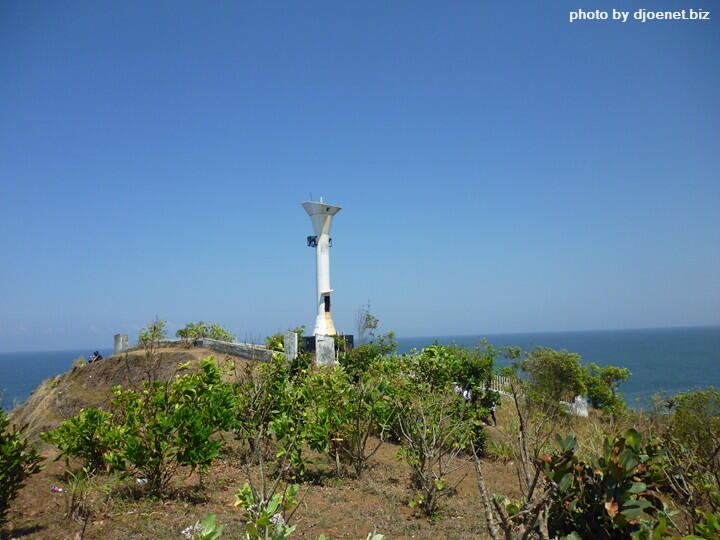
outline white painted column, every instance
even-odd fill
[[[329,255],[330,231],[333,217],[342,209],[336,206],[325,204],[321,197],[320,202],[306,202],[301,204],[310,217],[316,237],[316,318],[314,332],[314,336],[333,336],[337,334],[331,315],[331,296],[332,290],[330,286],[330,270]]]

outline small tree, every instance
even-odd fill
[[[22,487],[28,477],[39,472],[43,467],[39,464],[42,460],[36,447],[29,442],[15,426],[11,426],[10,420],[2,409],[0,409],[0,528],[7,522],[7,512],[10,502]]]
[[[343,369],[328,369],[307,378],[305,382],[308,405],[304,413],[304,420],[314,428],[309,431],[313,434],[311,441],[318,449],[326,452],[335,459],[338,474],[340,474],[340,462],[343,457],[349,461],[354,470],[356,477],[360,478],[367,467],[368,460],[375,454],[384,441],[395,407],[391,399],[391,386],[383,375],[373,374],[365,374],[354,381]],[[370,444],[371,435],[377,435],[378,441]],[[322,435],[318,439],[315,434]]]
[[[217,432],[229,429],[233,421],[234,398],[231,387],[221,380],[221,373],[212,356],[201,360],[199,373],[178,376],[172,381],[165,383],[157,381],[147,383],[141,393],[116,387],[114,391],[115,397],[112,403],[116,410],[115,419],[124,431],[124,446],[108,455],[107,459],[115,468],[147,477],[149,492],[160,495],[167,487],[179,466],[187,466],[204,471],[218,455],[224,442],[211,438]],[[188,363],[180,368],[188,368]]]
[[[670,419],[669,429],[664,433],[662,438],[667,451],[667,464],[663,470],[676,502],[690,524],[700,525],[705,518],[698,510],[705,508],[715,513],[720,513],[720,392],[711,387],[705,390],[678,394],[672,398],[671,402],[676,408]]]
[[[453,493],[455,486],[448,485],[448,476],[458,467],[454,466],[457,458],[468,449],[472,435],[471,426],[456,414],[458,403],[461,399],[456,392],[446,389],[432,389],[426,384],[415,385],[411,383],[407,388],[408,392],[398,405],[398,417],[395,429],[401,444],[400,457],[412,468],[412,481],[417,493],[411,504],[416,505],[429,517],[437,512],[440,499]]]
[[[138,339],[139,347],[145,351],[145,363],[144,367],[146,375],[146,380],[149,384],[157,379],[159,370],[162,360],[162,355],[159,350],[160,348],[160,342],[166,338],[166,322],[157,318],[145,328],[141,329]],[[127,354],[125,360],[127,363]]]
[[[600,367],[593,363],[589,363],[585,368],[584,381],[586,392],[592,406],[603,409],[614,414],[625,409],[626,405],[622,397],[618,392],[618,386],[632,375],[629,369],[612,366]]]
[[[230,332],[217,323],[206,323],[201,321],[197,323],[189,323],[183,328],[176,332],[176,336],[183,339],[195,339],[208,338],[221,341],[234,342],[235,338],[230,333]]]
[[[358,345],[363,345],[367,343],[378,327],[379,323],[379,319],[370,313],[370,301],[359,308],[356,314],[357,341]]]
[[[40,434],[41,439],[45,442],[56,446],[60,451],[56,459],[65,458],[78,458],[84,460],[88,471],[92,473],[104,469],[106,465],[106,457],[109,452],[119,449],[123,443],[123,431],[111,422],[112,415],[102,410],[92,408],[82,410],[78,415],[69,419],[53,430]]]
[[[538,347],[529,354],[526,359],[521,362],[520,367],[528,376],[530,384],[530,390],[536,399],[549,400],[556,402],[563,400],[572,402],[575,396],[585,392],[584,371],[582,367],[580,354],[571,353],[566,350],[559,351],[549,348]]]

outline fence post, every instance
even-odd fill
[[[316,335],[316,365],[321,366],[328,366],[335,365],[337,361],[335,355],[335,341],[334,336]]]
[[[298,333],[291,331],[287,331],[284,336],[284,349],[287,361],[291,361],[297,358],[298,354]]]
[[[114,337],[114,353],[119,354],[126,351],[128,348],[128,334],[116,334]]]

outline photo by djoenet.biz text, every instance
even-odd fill
[[[711,20],[711,12],[707,10],[696,8],[691,8],[667,11],[665,10],[659,11],[643,8],[625,11],[614,9],[608,10],[600,10],[602,9],[591,10],[579,9],[568,12],[568,21],[572,23],[580,21],[600,21],[610,20],[624,23],[629,22],[640,22],[642,23],[654,21],[706,21]]]

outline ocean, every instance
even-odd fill
[[[522,333],[512,334],[402,338],[398,339],[399,351],[404,352],[432,344],[435,339],[442,344],[456,344],[474,348],[484,338],[495,347],[506,346],[519,346],[526,350],[531,350],[536,347],[549,347],[555,349],[563,349],[580,354],[584,363],[594,363],[603,367],[608,365],[629,368],[633,375],[619,388],[628,405],[634,408],[643,408],[648,404],[652,395],[658,393],[672,394],[714,386],[720,389],[720,327],[685,327],[676,328],[539,333]]]
[[[713,386],[720,389],[720,327],[656,329],[482,335],[411,337],[398,338],[399,352],[407,352],[413,348],[421,348],[437,341],[442,344],[455,344],[474,347],[484,338],[495,346],[519,346],[528,351],[537,346],[565,349],[580,354],[585,363],[593,362],[601,366],[612,365],[629,368],[633,376],[619,388],[630,406],[639,408],[647,404],[651,395],[660,392],[670,394]],[[26,400],[32,391],[46,379],[69,370],[74,359],[80,356],[88,357],[89,350],[11,353],[0,353],[0,389],[3,409],[9,410]],[[108,357],[113,351],[109,349],[100,349],[101,354]]]
[[[82,356],[87,360],[94,350],[98,350],[105,358],[113,353],[113,349],[85,349],[81,350],[72,350],[10,353],[0,353],[0,387],[1,405],[4,410],[10,410],[27,399],[33,390],[45,380],[56,375],[64,373],[71,369],[74,360]]]

